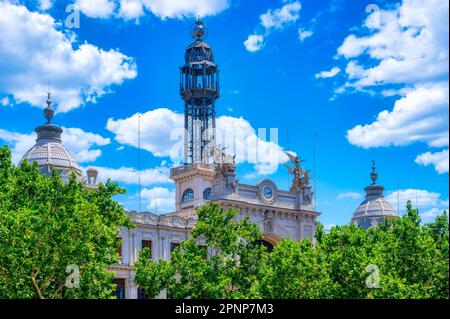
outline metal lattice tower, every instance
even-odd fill
[[[185,126],[184,149],[184,163],[208,163],[212,161],[211,153],[215,144],[215,100],[219,98],[219,68],[214,62],[213,52],[209,45],[203,41],[207,34],[207,29],[205,24],[198,19],[191,27],[191,34],[195,41],[186,49],[185,58],[185,64],[180,69],[180,94],[185,103]]]

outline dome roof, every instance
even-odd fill
[[[53,115],[53,111],[50,106],[51,101],[49,97],[47,104],[50,105],[43,111],[48,121],[49,122],[34,129],[37,134],[36,144],[29,150],[25,154],[21,161],[26,160],[30,163],[37,162],[37,167],[40,168],[42,174],[46,175],[50,175],[53,169],[58,170],[62,175],[64,182],[68,179],[70,173],[74,172],[78,179],[82,181],[82,170],[75,159],[65,148],[62,144],[61,137],[63,130],[59,127],[50,123],[51,119]]]
[[[376,184],[376,182],[378,175],[375,170],[375,166],[373,166],[373,170],[371,174],[372,184],[365,188],[366,195],[364,200],[356,209],[353,214],[352,219],[353,223],[364,228],[375,227],[385,218],[394,218],[398,217],[393,207],[384,197],[384,187],[380,185]]]
[[[186,48],[185,59],[186,63],[205,62],[203,61],[212,62],[213,64],[214,60],[213,53],[211,48],[207,43],[202,41],[201,39],[197,39],[195,42],[188,46],[187,50]]]

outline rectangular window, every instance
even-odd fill
[[[117,278],[113,280],[113,282],[116,286],[115,293],[114,291],[114,296],[116,296],[116,299],[125,299],[125,279],[121,278]]]
[[[150,259],[152,259],[152,241],[150,240],[142,240],[142,249],[144,248],[148,248],[150,252]]]
[[[180,244],[175,242],[172,242],[170,245],[170,249],[171,253],[178,247],[180,246]]]

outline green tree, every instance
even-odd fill
[[[316,240],[319,244],[322,242],[325,232],[324,225],[320,222],[317,221],[315,225],[315,234],[314,236]]]
[[[449,298],[449,220],[446,210],[440,215],[436,216],[435,221],[424,225],[424,229],[433,239],[439,252],[437,271],[434,279],[433,288],[433,297]]]
[[[111,197],[124,191],[109,181],[104,185],[100,184],[97,190],[83,188],[82,184],[72,175],[67,183],[63,183],[60,176],[56,171],[48,178],[40,174],[35,164],[31,165],[24,161],[17,167],[12,164],[10,150],[6,147],[0,147],[0,298],[109,298],[114,288],[112,281],[114,275],[104,268],[118,261],[117,244],[116,237],[121,226],[131,227],[129,217],[124,213],[123,208]],[[79,271],[79,289],[77,283],[77,271]],[[69,283],[70,288],[66,286],[67,278]]]
[[[286,239],[276,244],[272,252],[267,254],[264,248],[254,244],[260,235],[258,227],[247,220],[235,221],[236,211],[222,211],[215,204],[198,209],[199,220],[190,239],[181,244],[181,249],[173,252],[171,260],[150,261],[148,251],[143,251],[136,266],[137,271],[136,280],[150,295],[155,296],[165,289],[172,297],[179,298],[339,298],[349,299],[386,298],[448,298],[448,219],[445,212],[432,223],[421,225],[419,213],[408,202],[406,215],[396,219],[387,219],[375,228],[364,229],[354,225],[336,226],[328,233],[324,233],[319,223],[315,243],[308,239],[298,242]],[[205,259],[204,251],[197,243],[203,238],[210,248],[211,254]]]
[[[259,287],[264,265],[267,264],[267,253],[265,248],[257,243],[261,236],[257,225],[250,222],[248,217],[239,221],[234,220],[237,214],[236,210],[225,210],[214,203],[197,209],[198,220],[191,237],[180,245],[173,253],[169,261],[161,260],[154,262],[149,260],[148,252],[143,251],[135,265],[136,273],[135,281],[151,296],[155,296],[164,289],[174,298],[256,298],[261,297]],[[205,257],[205,249],[198,243],[203,240],[208,246],[208,253]]]
[[[285,239],[276,244],[273,250],[269,255],[267,265],[264,272],[261,287],[261,293],[264,298],[284,299],[291,298],[300,299],[325,298],[329,297],[333,283],[331,282],[325,262],[317,249],[315,249],[311,241],[307,240],[296,242]]]

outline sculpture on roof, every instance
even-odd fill
[[[213,154],[215,167],[217,176],[221,176],[225,177],[226,176],[230,173],[234,174],[236,170],[236,165],[235,163],[236,155],[232,155],[224,153],[224,147],[223,149],[220,145],[216,145],[213,149]]]
[[[293,175],[293,180],[292,184],[290,188],[290,192],[299,192],[304,188],[302,178],[304,177],[305,171],[302,167],[301,169],[300,163],[305,161],[306,160],[302,160],[299,156],[295,156],[288,152],[285,152],[285,153],[294,165],[293,167],[288,164],[284,164],[288,168],[289,174]],[[309,176],[308,179],[309,181]]]

